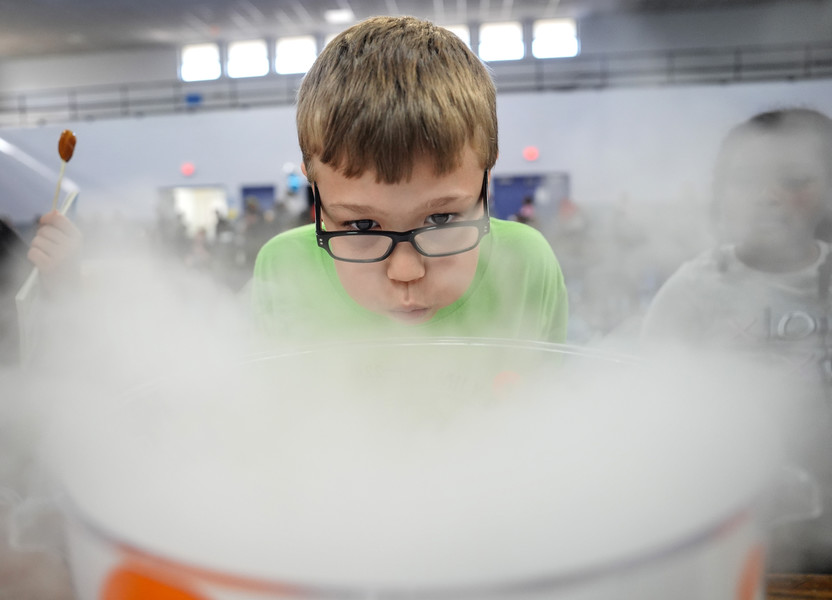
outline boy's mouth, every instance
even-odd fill
[[[414,323],[422,322],[429,317],[431,312],[429,308],[421,307],[402,307],[389,311],[389,313],[394,319],[405,322]]]

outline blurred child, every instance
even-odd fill
[[[714,217],[724,243],[683,265],[656,294],[643,323],[643,337],[646,342],[683,342],[701,348],[744,352],[765,366],[778,369],[795,385],[788,399],[790,414],[787,435],[791,458],[813,471],[827,489],[828,501],[832,501],[832,420],[827,399],[832,381],[832,340],[829,336],[830,294],[830,271],[832,264],[829,244],[816,238],[816,232],[829,213],[832,196],[832,120],[818,112],[803,108],[761,113],[734,128],[722,144],[715,173],[714,190]],[[832,572],[832,518],[826,517],[823,523],[810,523],[811,536],[794,542],[794,547],[777,559],[782,567]]]
[[[26,259],[27,245],[10,224],[0,218],[0,365],[11,364],[15,363],[17,359],[18,343],[18,323],[14,297],[27,275],[27,269],[32,270]]]
[[[819,325],[825,321],[829,295],[828,244],[815,238],[815,232],[829,211],[832,200],[832,121],[822,114],[802,109],[762,113],[733,129],[725,140],[719,154],[714,183],[714,215],[723,243],[714,250],[710,250],[678,269],[654,298],[643,325],[644,338],[720,344],[726,348],[764,352],[777,357],[790,356],[798,365],[817,358],[825,328]]]
[[[534,197],[530,195],[524,197],[521,205],[515,216],[515,220],[522,223],[530,224],[534,224],[536,220],[534,201]]]
[[[40,281],[47,294],[55,295],[74,285],[80,274],[79,259],[82,235],[70,220],[55,210],[40,217],[38,230],[30,245],[26,244],[10,224],[0,220],[0,365],[16,364],[18,360],[19,330],[15,296],[35,266],[40,270]]]
[[[312,187],[316,223],[290,230],[272,239],[260,252],[255,266],[252,292],[256,312],[271,333],[286,341],[396,334],[524,338],[560,342],[565,338],[567,311],[566,292],[560,267],[547,241],[531,227],[488,217],[489,173],[497,158],[496,88],[484,65],[457,36],[428,22],[409,17],[375,17],[351,27],[330,42],[305,77],[298,96],[297,122],[304,172]]]
[[[19,499],[18,493],[26,489],[26,484],[36,478],[30,472],[36,462],[33,457],[25,454],[29,447],[25,445],[35,433],[30,420],[18,418],[20,414],[29,415],[19,410],[14,384],[9,390],[9,379],[3,379],[2,411],[3,423],[0,429],[0,532],[0,597],[60,600],[73,600],[74,594],[67,562],[56,552],[32,549],[23,550],[13,547],[9,531],[12,509]],[[57,297],[74,288],[80,273],[79,260],[82,235],[70,220],[55,210],[40,218],[37,233],[29,246],[10,225],[0,220],[0,370],[21,364],[19,326],[15,297],[34,267],[38,267],[40,284],[46,296]],[[26,435],[9,435],[19,432],[21,424],[25,424]],[[40,377],[50,376],[41,372]]]

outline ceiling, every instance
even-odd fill
[[[332,33],[344,28],[345,24],[326,24],[324,12],[335,9],[349,9],[357,20],[380,14],[408,14],[430,19],[445,25],[462,23],[563,16],[581,17],[592,14],[616,11],[655,11],[715,8],[755,4],[762,4],[760,0],[380,0],[0,0],[0,61],[4,58],[174,46],[184,43],[214,40],[233,40],[303,33]]]

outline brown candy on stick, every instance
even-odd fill
[[[58,145],[58,151],[61,158],[61,167],[58,182],[53,200],[53,204],[52,209],[55,210],[57,206],[57,202],[66,165],[73,155],[76,143],[76,136],[71,130],[64,130],[61,134]]]
[[[60,137],[58,147],[60,157],[64,162],[68,162],[72,157],[76,143],[76,136],[71,130],[64,130]]]

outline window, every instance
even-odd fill
[[[522,25],[518,22],[505,22],[501,23],[489,23],[481,25],[480,29],[479,54],[480,58],[485,61],[493,61],[522,59],[525,54]]]
[[[579,42],[577,36],[576,22],[572,19],[553,19],[536,21],[533,26],[532,54],[537,58],[547,58],[570,57],[576,56],[579,52]]]
[[[219,48],[217,44],[213,43],[205,43],[184,46],[181,53],[180,76],[183,81],[194,81],[218,79],[221,74],[221,68]]]
[[[298,37],[289,37],[279,39],[276,44],[275,69],[277,73],[283,74],[300,73],[304,73],[311,67],[317,56],[317,48],[314,36],[300,36]]]
[[[228,44],[228,57],[227,70],[228,76],[233,78],[263,76],[269,72],[269,62],[267,46],[265,40],[252,40],[248,41],[234,42]]]
[[[327,23],[332,24],[339,24],[344,25],[352,22],[355,20],[355,16],[350,8],[341,8],[337,9],[326,10],[324,13],[324,18]]]
[[[444,27],[459,37],[470,47],[470,28],[466,25],[458,25],[454,26],[447,26]]]

